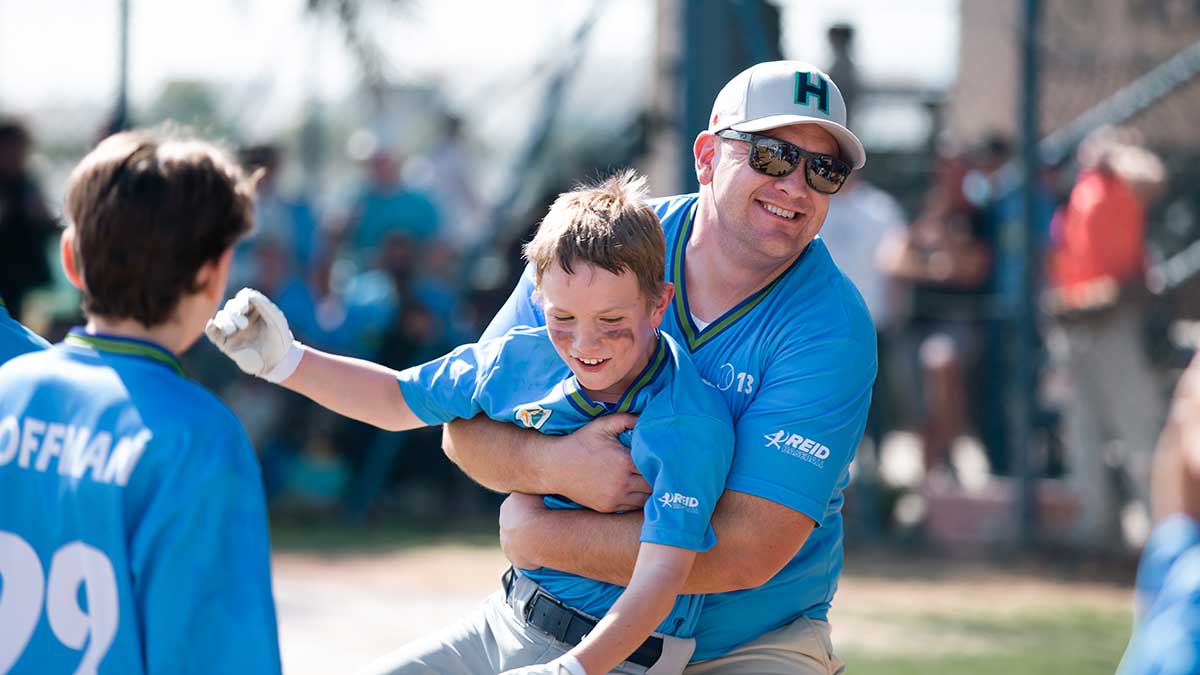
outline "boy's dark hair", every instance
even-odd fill
[[[66,212],[74,231],[75,262],[83,282],[83,310],[90,315],[135,320],[149,328],[168,321],[182,296],[199,291],[195,276],[204,264],[217,258],[253,228],[253,182],[227,152],[212,143],[166,131],[139,131],[118,133],[102,141],[73,171],[67,183]]]

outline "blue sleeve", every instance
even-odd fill
[[[772,358],[763,374],[760,390],[736,422],[736,452],[726,488],[767,499],[801,512],[821,526],[835,491],[843,480],[864,430],[876,368],[873,334],[869,340],[838,340],[797,346]]]
[[[182,466],[167,477],[130,549],[137,605],[143,623],[146,673],[277,673],[281,671],[270,571],[270,552],[266,508],[257,460],[241,428],[234,437],[226,436],[229,446],[202,465],[196,458],[180,459]],[[198,444],[183,451],[197,456],[211,450]]]
[[[540,327],[546,324],[541,307],[533,298],[536,286],[535,271],[531,265],[527,265],[513,292],[485,330],[480,339],[487,340],[501,336],[516,326]]]
[[[1155,528],[1143,553],[1137,576],[1138,622],[1118,672],[1124,675],[1200,673],[1200,523],[1184,515],[1176,515],[1165,520]]]
[[[711,526],[711,519],[716,503],[723,491],[733,452],[733,433],[727,421],[696,415],[680,415],[650,419],[644,414],[634,428],[631,451],[634,462],[652,488],[652,495],[645,503],[641,541],[678,547],[703,552],[715,545],[716,538]]]
[[[18,322],[10,318],[4,305],[0,303],[0,365],[10,359],[23,354],[48,348],[50,344],[44,339]]]
[[[480,395],[493,372],[504,340],[500,339],[461,346],[444,356],[424,364],[406,369],[399,374],[397,379],[406,403],[415,414],[428,425],[439,425],[456,419],[473,417],[483,411]]]

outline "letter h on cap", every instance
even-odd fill
[[[828,115],[828,83],[819,74],[815,74],[816,84],[812,84],[814,73],[804,72],[797,72],[795,76],[795,103],[799,105],[808,105],[809,94],[815,94],[818,98],[818,109],[824,114]]]

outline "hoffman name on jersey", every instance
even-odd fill
[[[51,461],[56,459],[57,474],[80,479],[91,469],[90,479],[96,482],[125,487],[152,434],[144,428],[133,434],[120,437],[114,445],[112,435],[106,430],[93,434],[89,428],[44,421],[27,416],[20,419],[11,415],[0,419],[0,468],[16,461],[17,467],[42,472],[49,470]]]

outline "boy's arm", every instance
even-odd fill
[[[642,543],[629,585],[595,628],[570,652],[583,666],[587,674],[592,675],[606,673],[630,656],[666,617],[671,610],[696,557],[696,551],[650,543]]]
[[[290,376],[279,383],[283,387],[302,394],[331,411],[389,431],[400,431],[427,426],[412,410],[406,401],[397,379],[400,373],[385,366],[360,359],[330,354],[308,347],[302,347],[303,355],[297,368]]]
[[[285,316],[270,300],[254,289],[242,289],[208,323],[205,331],[210,340],[245,372],[276,383],[306,396],[332,411],[387,430],[396,431],[426,426],[406,402],[397,379],[400,372],[363,360],[329,354],[299,344],[293,338]]]

